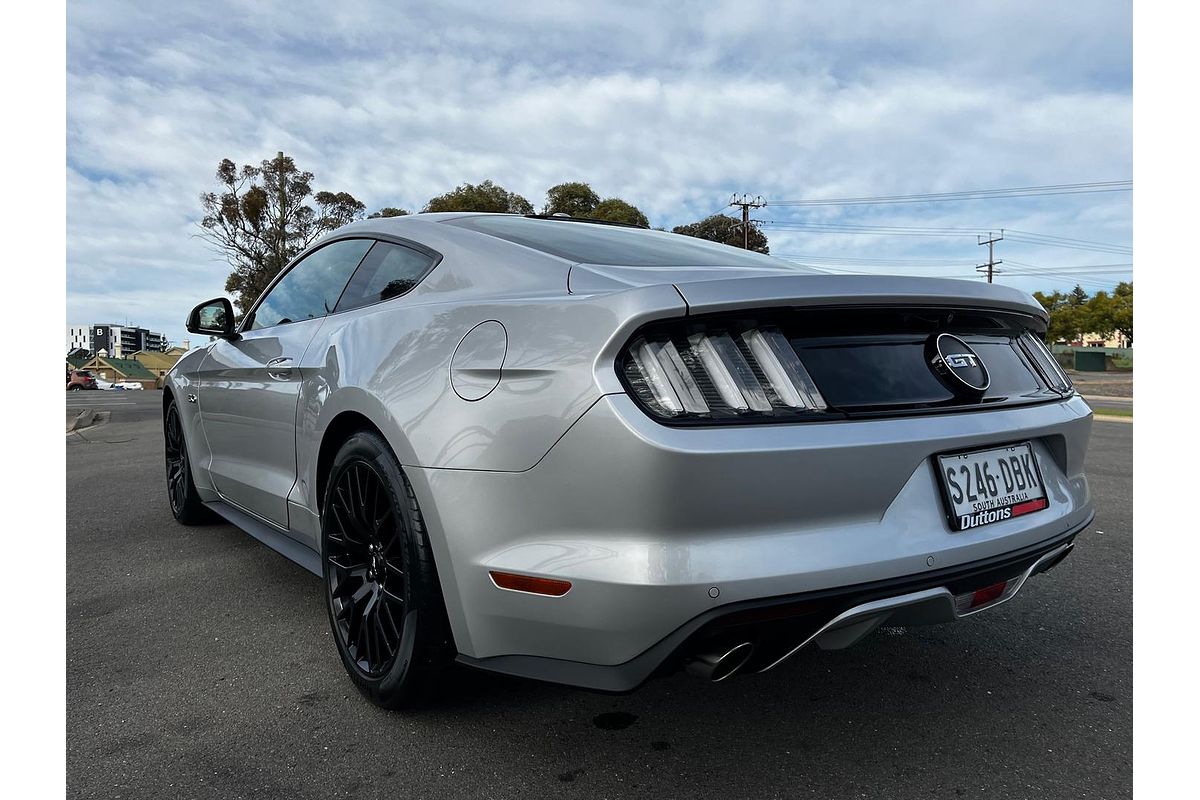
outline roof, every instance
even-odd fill
[[[86,355],[81,356],[68,356],[66,360],[73,368],[78,369],[80,368],[89,361],[91,357]]]
[[[130,358],[138,361],[148,369],[153,370],[167,370],[174,366],[180,357],[180,354],[175,353],[152,351],[136,351],[130,355]]]
[[[137,360],[97,356],[88,362],[89,368],[107,367],[123,375],[126,379],[143,380],[155,380],[156,376]]]

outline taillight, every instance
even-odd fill
[[[1042,339],[1030,332],[1026,332],[1020,336],[1021,345],[1051,389],[1063,394],[1070,393],[1073,389],[1073,384],[1056,360]]]
[[[749,323],[702,327],[693,323],[675,330],[658,328],[657,332],[638,335],[624,352],[621,366],[627,384],[641,404],[656,416],[675,420],[732,419],[750,418],[769,419],[794,417],[824,412],[827,404],[785,335],[776,327]]]

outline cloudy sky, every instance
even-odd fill
[[[721,210],[733,191],[760,194],[770,201],[891,195],[1121,180],[1132,178],[1131,8],[1129,2],[894,2],[549,3],[530,0],[432,3],[284,2],[126,3],[93,0],[68,3],[67,54],[68,323],[131,322],[184,339],[182,320],[193,303],[220,294],[229,268],[196,238],[200,193],[211,188],[220,158],[255,164],[282,149],[316,175],[315,188],[349,191],[368,205],[419,209],[432,195],[487,177],[541,205],[546,187],[565,180],[587,180],[603,196],[619,196],[642,208],[655,226],[671,227]],[[1000,280],[1030,290],[1082,285],[1091,292],[1131,275],[1131,193],[1115,192],[1003,200],[814,208],[772,205],[758,211],[774,253],[832,270],[965,276],[984,255],[973,231],[999,228],[1110,245],[1045,246],[1019,234],[998,246],[1010,272]],[[938,228],[943,235],[849,233],[845,225]]]

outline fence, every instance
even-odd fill
[[[1052,345],[1051,349],[1056,359],[1064,368],[1082,371],[1129,371],[1133,369],[1133,348],[1081,347],[1065,345]]]

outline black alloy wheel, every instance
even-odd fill
[[[165,425],[165,451],[168,492],[172,512],[178,518],[186,505],[189,473],[188,457],[177,407],[173,403],[168,410]]]
[[[394,661],[402,641],[406,601],[406,573],[401,520],[383,478],[372,464],[364,460],[355,460],[346,466],[330,490],[326,542],[327,580],[335,631],[355,666],[366,676],[376,677],[385,673]]]
[[[340,447],[330,467],[321,509],[322,566],[328,615],[339,655],[352,682],[374,703],[389,710],[419,704],[435,696],[438,682],[456,653],[426,527],[413,488],[386,441],[375,431],[360,431],[352,434]]]
[[[164,421],[165,463],[169,504],[174,518],[183,525],[195,525],[219,522],[219,518],[201,500],[194,484],[186,442],[183,432],[182,421],[176,404],[172,401],[168,406]]]

